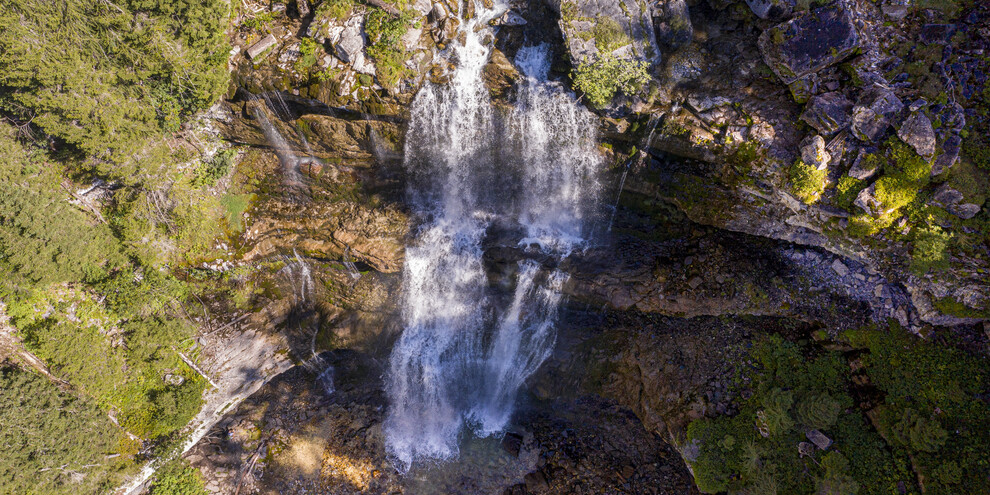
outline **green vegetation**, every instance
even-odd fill
[[[651,80],[647,72],[648,63],[641,61],[618,59],[611,56],[605,56],[593,62],[582,64],[576,69],[572,75],[574,87],[583,93],[593,107],[601,108],[609,104],[618,91],[628,95],[636,94]]]
[[[826,188],[827,170],[819,170],[811,166],[806,164],[801,160],[796,160],[790,169],[789,173],[792,189],[792,191],[796,197],[807,204],[811,204],[818,200],[821,194]]]
[[[919,274],[923,274],[933,270],[943,270],[948,267],[948,256],[947,252],[952,236],[936,225],[919,229],[915,237],[911,254],[910,269]]]
[[[312,38],[306,37],[301,40],[300,47],[300,56],[295,65],[295,69],[298,71],[304,71],[316,64],[318,56],[322,51],[322,45]]]
[[[107,455],[120,451],[120,445],[131,443],[111,422],[107,416],[90,402],[59,390],[45,378],[10,367],[0,366],[0,443],[4,451],[0,458],[0,492],[14,494],[57,494],[108,493],[121,479],[129,459],[107,459]]]
[[[847,210],[852,210],[854,206],[854,202],[858,195],[867,185],[864,181],[847,176],[843,176],[838,182],[836,186],[837,194],[835,198],[836,205]]]
[[[631,43],[631,40],[619,24],[619,23],[610,17],[604,16],[598,16],[595,21],[595,25],[592,32],[595,42],[596,47],[601,54],[607,54]]]
[[[159,468],[155,474],[155,479],[149,490],[149,495],[203,495],[207,494],[203,480],[198,471],[183,460],[176,459],[169,462]]]
[[[842,342],[858,349],[850,355],[791,343],[777,336],[760,339],[749,354],[758,367],[747,374],[751,381],[748,398],[739,400],[739,414],[696,420],[688,428],[686,453],[702,492],[880,494],[897,493],[900,484],[911,493],[921,493],[916,481],[924,479],[925,493],[983,493],[990,466],[990,411],[982,398],[987,392],[988,359],[973,357],[945,345],[917,339],[895,324],[888,330],[865,329],[843,333]],[[825,452],[815,447],[800,454],[798,446],[809,429],[818,429],[834,442]],[[876,387],[882,394],[869,396],[863,394]],[[853,397],[872,397],[859,405]]]
[[[229,48],[223,33],[229,12],[229,3],[220,1],[127,0],[118,5],[95,0],[68,0],[60,3],[41,0],[15,0],[5,3],[0,14],[0,88],[5,96],[0,99],[0,111],[19,122],[27,122],[81,154],[112,161],[93,164],[102,172],[126,179],[133,170],[128,156],[140,147],[143,140],[160,132],[177,130],[179,119],[211,104],[227,87],[226,59]]]
[[[354,4],[354,0],[326,0],[321,2],[315,13],[315,18],[317,21],[329,18],[339,20],[343,20],[349,17],[353,10]]]
[[[199,111],[210,106],[228,87],[226,31],[231,3],[218,0],[126,0],[116,3],[88,0],[11,0],[0,9],[0,173],[0,302],[24,348],[40,358],[65,390],[31,374],[4,368],[0,373],[0,443],[11,455],[0,456],[0,491],[15,493],[108,493],[144,459],[135,459],[144,439],[150,455],[177,437],[199,408],[206,381],[184,361],[194,359],[192,317],[202,315],[188,300],[197,289],[188,282],[188,265],[210,257],[226,213],[216,186],[231,173],[238,152],[204,147],[195,126],[184,125]]]
[[[370,58],[375,62],[376,74],[381,85],[386,88],[394,88],[402,78],[408,75],[411,71],[404,65],[410,55],[406,51],[400,40],[409,28],[412,16],[405,13],[399,16],[393,16],[378,8],[372,8],[365,21],[365,31],[368,37],[369,45],[366,50]]]

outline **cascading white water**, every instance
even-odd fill
[[[412,203],[424,220],[405,256],[403,309],[404,329],[391,354],[386,386],[391,403],[384,426],[388,453],[406,470],[416,458],[446,459],[458,455],[458,436],[466,423],[480,436],[498,433],[508,424],[519,387],[550,355],[555,338],[554,327],[566,275],[551,266],[583,243],[598,199],[597,171],[600,165],[593,118],[572,96],[547,80],[549,64],[546,46],[522,48],[515,60],[523,75],[514,107],[505,114],[495,113],[481,75],[491,50],[482,40],[490,34],[487,22],[504,11],[505,6],[497,4],[490,10],[478,4],[475,18],[462,23],[463,44],[453,48],[457,66],[448,85],[426,85],[414,100],[405,151]],[[523,254],[536,252],[545,263],[527,259],[518,262],[509,299],[490,286],[482,258],[493,228],[506,232]]]

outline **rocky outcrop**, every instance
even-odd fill
[[[629,59],[646,61],[652,63],[656,61],[660,55],[656,45],[656,38],[653,31],[653,15],[649,4],[645,2],[618,2],[611,0],[548,0],[552,6],[560,15],[559,25],[572,61],[575,65],[588,63],[602,57],[611,56],[621,59]]]
[[[759,45],[767,64],[785,84],[791,84],[824,68],[837,63],[848,57],[860,47],[859,35],[849,12],[840,6],[826,6],[798,16],[791,20],[767,30],[760,36]],[[775,3],[761,0],[753,3],[767,4]]]

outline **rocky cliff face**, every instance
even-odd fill
[[[631,1],[515,1],[495,22],[495,50],[484,77],[496,100],[511,95],[518,73],[509,61],[523,44],[550,43],[556,55],[555,76],[568,84],[571,68],[606,56],[648,63],[651,81],[637,93],[621,94],[599,111],[603,153],[611,159],[616,211],[605,242],[565,261],[569,302],[554,355],[534,379],[513,432],[499,443],[480,445],[465,469],[497,473],[484,481],[462,472],[420,473],[448,490],[523,493],[690,493],[689,475],[672,450],[693,418],[732,412],[733,396],[726,378],[744,363],[745,348],[755,334],[832,332],[890,319],[923,336],[939,325],[979,334],[990,315],[988,212],[984,209],[990,163],[981,154],[978,134],[987,132],[986,49],[990,49],[990,10],[979,5],[960,17],[890,1],[840,0],[829,2],[682,0]],[[311,489],[341,493],[423,493],[402,478],[383,455],[381,363],[395,335],[395,301],[408,229],[401,156],[409,103],[424,81],[443,82],[448,72],[444,49],[455,41],[460,16],[470,15],[472,3],[415,1],[406,6],[402,36],[392,36],[376,6],[326,0],[304,15],[301,4],[277,5],[265,35],[247,26],[234,33],[233,83],[221,129],[228,140],[268,151],[246,168],[256,177],[256,199],[237,252],[245,263],[293,253],[316,264],[329,292],[300,319],[310,331],[285,331],[290,339],[319,338],[339,376],[338,392],[327,397],[302,367],[282,376],[235,410],[187,455],[217,493],[301,493]],[[284,195],[283,169],[258,112],[266,112],[291,154],[315,159],[296,161],[302,187]],[[494,274],[518,256],[511,249],[495,251],[488,260]],[[604,422],[603,431],[586,428],[590,419]],[[343,263],[358,263],[356,282]],[[311,353],[292,352],[299,363]]]

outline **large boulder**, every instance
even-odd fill
[[[790,84],[824,68],[839,62],[855,52],[862,44],[850,13],[838,6],[826,6],[798,16],[791,20],[766,30],[759,38],[759,47],[767,64],[785,84]]]
[[[645,2],[618,2],[614,0],[547,0],[552,8],[560,13],[559,24],[573,64],[578,65],[591,62],[605,56],[613,56],[620,59],[639,60],[654,63],[659,59],[659,51],[656,45],[653,27],[653,15],[651,7]]]
[[[653,6],[654,16],[654,28],[657,40],[664,49],[675,49],[691,42],[694,33],[688,6],[685,0],[660,0]]]
[[[887,131],[893,122],[896,122],[904,108],[904,104],[889,88],[879,85],[874,85],[862,93],[853,111],[851,126],[852,133],[863,142],[870,143],[878,141]]]
[[[900,128],[897,132],[898,137],[917,151],[918,154],[929,159],[933,157],[936,151],[936,135],[931,121],[923,112],[914,112],[903,122]]]
[[[801,152],[802,161],[806,164],[820,170],[826,169],[832,158],[826,149],[826,144],[823,138],[819,135],[815,135],[808,137],[802,141],[800,150]]]
[[[830,136],[850,125],[853,103],[840,92],[831,92],[812,97],[800,118],[807,123],[821,134],[826,136]]]

